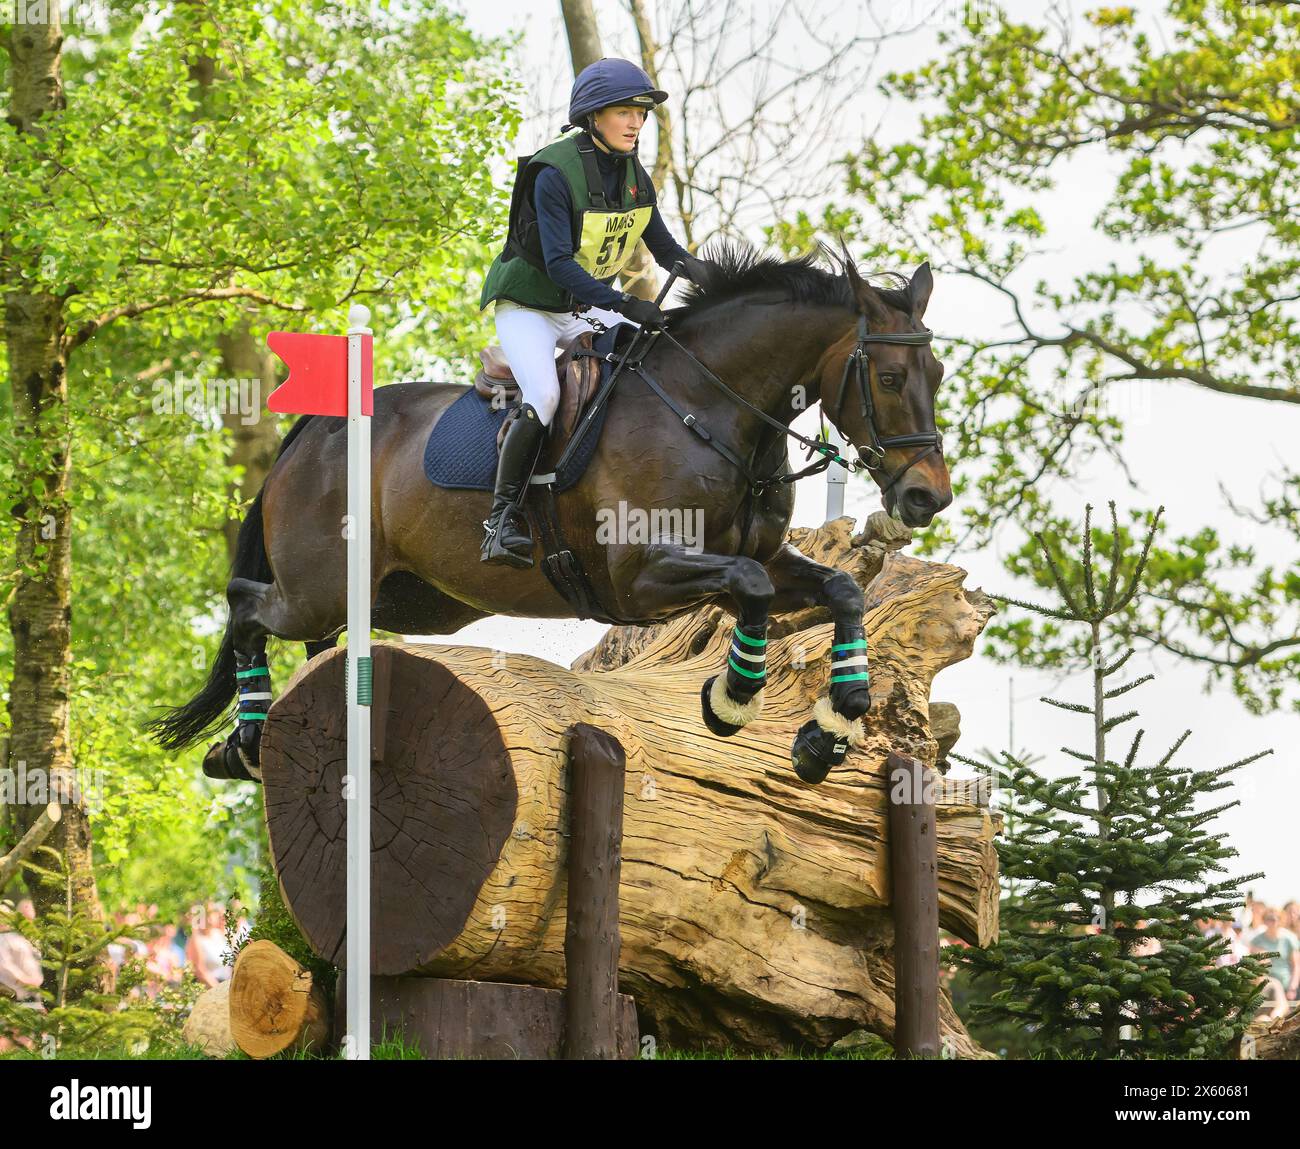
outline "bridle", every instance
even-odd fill
[[[855,373],[858,379],[863,418],[870,436],[870,442],[864,445],[855,444],[861,467],[871,472],[882,471],[889,482],[882,488],[882,494],[887,493],[911,467],[931,453],[942,453],[942,435],[937,430],[881,437],[876,426],[876,410],[870,382],[870,369],[866,346],[870,343],[916,346],[928,346],[934,334],[929,330],[891,334],[870,332],[865,314],[859,315],[856,346],[848,358],[834,404],[832,422],[840,427],[846,389],[851,375]],[[924,447],[897,472],[891,473],[884,470],[883,463],[886,450],[898,447]]]

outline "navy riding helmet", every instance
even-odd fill
[[[569,122],[562,129],[585,125],[585,117],[591,113],[613,105],[630,104],[644,106],[648,110],[667,99],[669,94],[655,88],[647,73],[631,61],[617,58],[603,58],[583,69],[574,81],[568,115]]]

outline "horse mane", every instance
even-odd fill
[[[683,304],[672,310],[683,320],[699,315],[719,304],[758,292],[781,292],[791,303],[836,306],[855,312],[857,305],[846,269],[850,257],[846,252],[839,256],[824,245],[795,258],[787,260],[739,241],[721,241],[702,254],[713,263],[703,283],[689,285]],[[877,273],[859,273],[864,280],[885,279],[897,286],[871,283],[888,305],[910,315],[912,310],[908,276],[893,271]]]

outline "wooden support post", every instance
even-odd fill
[[[372,662],[371,743],[371,761],[374,766],[380,769],[384,766],[389,719],[392,673],[393,651],[391,646],[380,644],[373,649]]]
[[[565,946],[566,981],[565,998],[565,1058],[570,1059],[615,1059],[619,1056],[618,1035],[619,892],[625,765],[625,750],[614,736],[585,723],[574,725],[570,741],[571,784],[570,789],[571,828]]]
[[[934,779],[931,771],[918,759],[891,751],[887,760],[893,912],[895,927],[895,1051],[898,1058],[939,1056],[938,879]]]

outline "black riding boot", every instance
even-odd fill
[[[529,478],[547,431],[534,408],[526,402],[509,427],[501,447],[492,508],[489,519],[484,521],[485,532],[480,561],[502,563],[521,568],[532,568],[532,538],[529,526],[520,506],[527,489]]]

